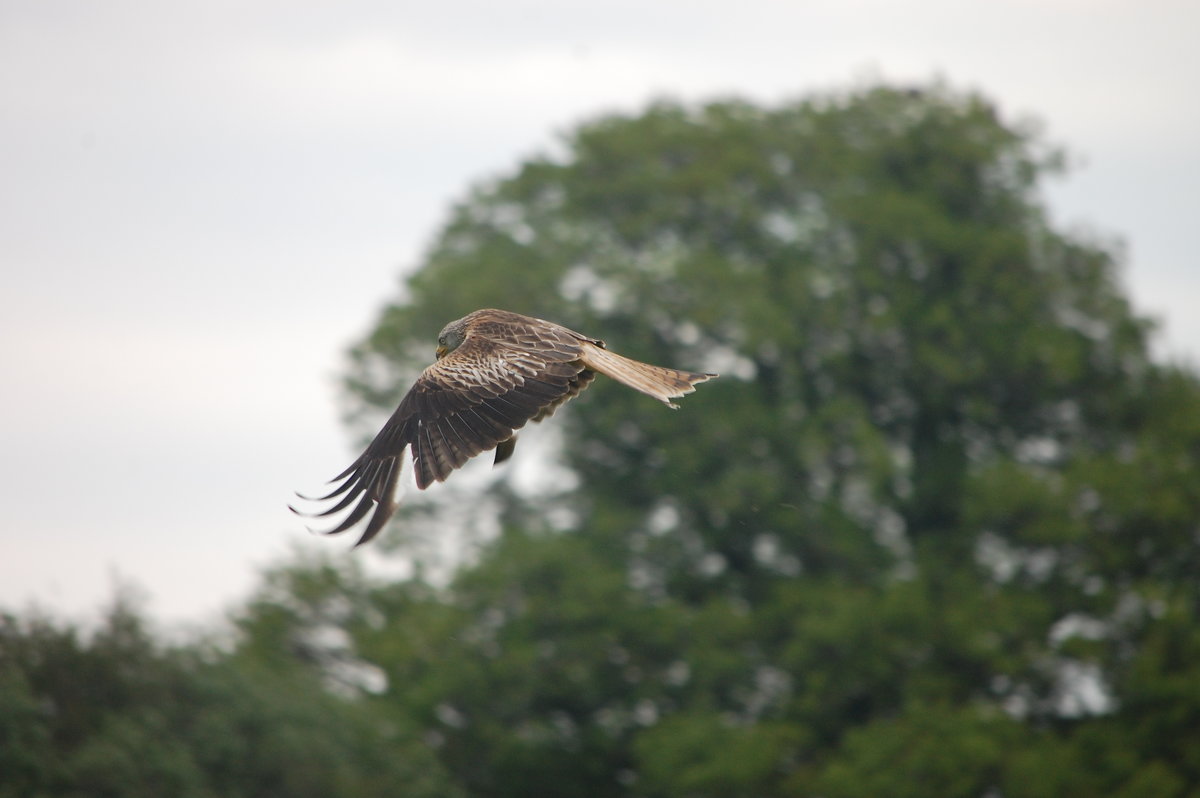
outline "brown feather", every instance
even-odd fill
[[[655,398],[673,408],[678,407],[669,400],[695,392],[695,385],[713,378],[717,374],[692,372],[651,365],[622,356],[589,342],[585,342],[581,348],[581,360],[588,368],[618,381],[632,388]]]
[[[304,513],[288,505],[295,513],[322,518],[350,508],[348,515],[326,534],[337,534],[357,525],[370,512],[370,519],[356,546],[376,536],[397,509],[395,494],[406,448],[412,454],[416,485],[421,489],[444,479],[479,453],[495,449],[495,464],[510,458],[515,446],[515,432],[531,420],[540,421],[587,388],[598,372],[675,407],[669,400],[695,391],[695,385],[717,375],[676,370],[643,363],[609,352],[599,340],[588,338],[557,324],[501,310],[484,309],[448,324],[439,339],[449,351],[421,374],[377,436],[347,469],[332,481],[340,483],[327,494],[310,501],[335,501],[332,506],[318,513]]]

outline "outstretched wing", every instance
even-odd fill
[[[374,511],[357,545],[365,543],[378,533],[396,509],[395,492],[406,448],[411,448],[417,485],[421,490],[436,481],[442,481],[472,457],[507,440],[530,419],[540,420],[565,400],[578,393],[594,375],[580,361],[580,344],[585,340],[564,328],[524,317],[518,323],[503,317],[482,317],[469,326],[462,344],[425,370],[399,404],[395,412],[358,459],[332,481],[340,483],[333,491],[313,501],[337,500],[334,505],[314,515],[322,518],[352,507],[349,513],[328,535],[346,531]]]

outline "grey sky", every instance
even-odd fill
[[[1128,242],[1127,283],[1140,308],[1167,320],[1160,353],[1195,358],[1200,351],[1200,274],[1191,251],[1200,181],[1199,6],[1193,2],[1076,0],[737,2],[341,2],[0,2],[0,259],[4,290],[0,329],[0,482],[7,514],[0,532],[0,608],[32,602],[84,614],[109,597],[114,572],[146,588],[158,618],[199,619],[245,595],[259,567],[298,544],[343,551],[350,541],[315,541],[283,509],[292,488],[314,488],[354,452],[338,420],[334,379],[344,345],[366,329],[469,183],[503,172],[586,116],[637,108],[656,95],[701,98],[734,93],[767,102],[878,78],[924,80],[937,75],[997,98],[1010,119],[1035,116],[1079,157],[1079,169],[1049,191],[1055,218]]]

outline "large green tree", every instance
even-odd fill
[[[1053,227],[1038,192],[1062,161],[1032,126],[1006,120],[986,98],[935,85],[910,90],[876,87],[770,107],[735,101],[700,105],[659,102],[638,115],[601,117],[570,132],[555,151],[477,188],[454,210],[423,264],[353,353],[347,383],[355,417],[387,411],[427,358],[440,325],[478,307],[494,306],[558,320],[644,360],[723,373],[673,414],[621,387],[599,383],[555,418],[575,488],[535,497],[498,489],[502,534],[441,592],[414,580],[370,591],[353,632],[359,654],[383,668],[390,685],[377,700],[425,727],[444,765],[472,795],[1185,795],[1200,789],[1200,668],[1196,576],[1200,571],[1200,388],[1194,375],[1150,360],[1147,323],[1132,312],[1119,284],[1114,247]]]

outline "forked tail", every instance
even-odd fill
[[[719,375],[692,372],[657,366],[630,359],[593,344],[587,342],[583,347],[582,361],[589,369],[609,377],[663,402],[673,408],[678,406],[669,400],[695,392],[695,385]]]

